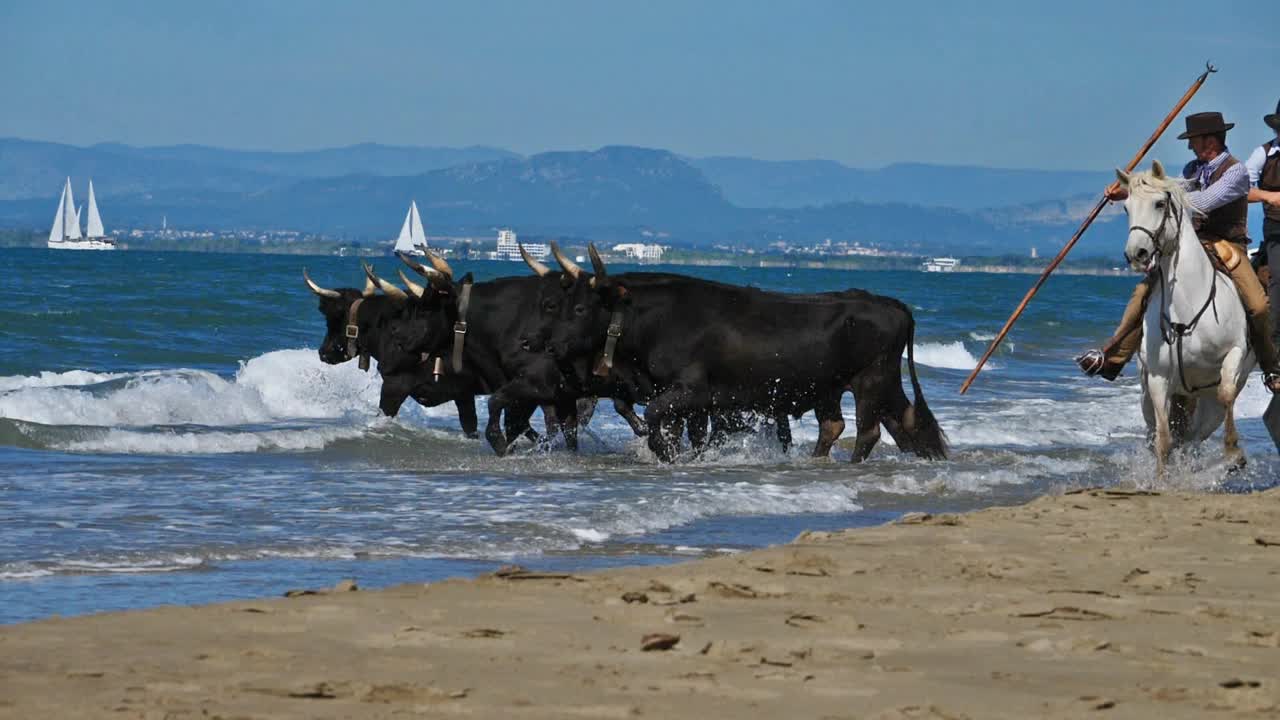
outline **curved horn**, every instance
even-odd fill
[[[365,286],[362,292],[362,297],[366,298],[373,297],[376,293],[376,287],[372,278],[371,278],[366,275],[366,281]]]
[[[550,246],[554,257],[568,275],[572,276],[575,280],[579,278],[582,272],[581,268],[570,260],[564,255],[555,241],[551,241]]]
[[[388,296],[397,299],[405,299],[408,297],[406,293],[395,285],[376,276],[371,266],[366,263],[362,263],[367,277],[372,281]]]
[[[305,267],[303,273],[305,281],[310,290],[318,296],[334,298],[341,297],[338,291],[321,287],[316,284],[309,276]]]
[[[450,278],[444,275],[435,269],[425,266],[403,253],[397,252],[397,256],[409,267],[422,276],[428,279],[433,287],[441,289],[448,289],[450,286]]]
[[[537,276],[541,277],[546,275],[552,271],[545,264],[533,259],[523,246],[521,242],[518,245],[521,256],[528,266],[534,271]]]
[[[418,298],[423,298],[426,288],[413,282],[404,274],[403,270],[396,269],[402,281],[413,295]]]
[[[453,271],[446,261],[441,257],[432,251],[428,251],[427,256],[432,265],[436,270],[444,275],[452,281]]]
[[[588,253],[592,263],[595,275],[592,279],[592,287],[602,287],[608,284],[608,276],[607,269],[604,262],[593,243],[588,243]]]

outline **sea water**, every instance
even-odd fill
[[[837,446],[830,461],[807,457],[818,430],[812,414],[792,423],[796,446],[784,454],[769,427],[732,437],[726,446],[670,465],[659,464],[606,402],[601,404],[577,454],[518,446],[512,457],[496,458],[485,443],[462,436],[452,405],[424,409],[409,401],[395,420],[379,416],[377,372],[323,364],[316,354],[325,326],[301,275],[304,265],[321,285],[362,287],[359,261],[353,258],[134,252],[98,253],[2,250],[6,291],[0,319],[0,623],[109,610],[276,595],[293,588],[328,586],[350,577],[366,588],[477,574],[507,563],[580,570],[622,564],[667,562],[788,541],[802,531],[883,523],[906,511],[957,511],[1014,503],[1075,487],[1120,483],[1155,488],[1133,370],[1114,383],[1081,377],[1069,358],[1107,337],[1135,280],[1124,277],[1056,276],[1044,288],[966,396],[957,389],[1034,278],[1028,275],[850,271],[736,267],[648,267],[785,292],[814,292],[856,287],[900,298],[912,308],[917,322],[915,356],[926,398],[953,444],[949,461],[932,463],[899,454],[887,436],[865,464],[851,465],[847,446]],[[1268,397],[1254,376],[1237,407],[1250,468],[1226,481],[1217,440],[1181,461],[1163,488],[1215,491],[1269,486],[1279,465],[1260,418]],[[456,268],[482,279],[529,272],[522,263],[456,261]],[[393,277],[397,260],[375,260],[379,272]],[[846,417],[852,429],[853,401],[845,396]]]

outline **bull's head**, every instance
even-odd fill
[[[427,266],[402,253],[396,253],[403,263],[429,282],[426,286],[416,284],[401,272],[400,276],[412,295],[405,312],[388,330],[389,344],[388,352],[392,355],[391,361],[398,364],[418,362],[423,355],[442,355],[452,341],[454,324],[458,319],[459,289],[454,285],[452,268],[441,258],[433,254],[428,255],[431,265]]]
[[[330,289],[322,287],[315,283],[304,268],[303,273],[307,286],[319,299],[319,310],[325,319],[326,334],[320,346],[319,354],[322,361],[329,364],[339,364],[352,359],[347,331],[351,307],[358,300],[373,297],[376,293],[376,287],[371,279],[366,278],[365,289],[359,290],[350,288]]]
[[[547,274],[540,286],[537,303],[540,333],[547,341],[547,346],[566,373],[571,369],[583,382],[603,344],[613,312],[624,308],[629,301],[626,289],[611,279],[604,262],[593,244],[588,246],[594,274],[587,273],[567,258],[553,241],[552,252],[563,271],[562,275]]]

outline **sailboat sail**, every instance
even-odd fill
[[[407,214],[396,242],[395,246],[395,250],[401,252],[411,252],[413,248],[411,233],[412,207]]]
[[[86,230],[86,236],[90,238],[100,238],[105,236],[105,232],[96,201],[92,181],[90,179],[88,193],[88,214]]]
[[[76,240],[81,238],[78,213],[75,207],[72,188],[68,177],[65,188],[66,200],[64,210],[63,230],[65,239]]]
[[[416,252],[420,254],[426,246],[426,239],[425,234],[415,201],[410,206],[395,245],[395,250],[399,252],[412,253]]]
[[[50,232],[48,242],[51,243],[58,243],[63,241],[64,219],[67,192],[69,185],[69,178],[68,185],[64,187]]]
[[[412,220],[411,236],[415,245],[420,245],[425,248],[426,246],[426,236],[416,203],[416,201],[411,203],[410,213]]]

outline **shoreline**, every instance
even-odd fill
[[[384,717],[458,715],[485,717],[867,717],[896,718],[1077,717],[1115,709],[1115,716],[1161,718],[1280,714],[1280,683],[1273,679],[1280,639],[1280,488],[1246,495],[1156,494],[1111,489],[1081,491],[958,515],[908,515],[889,525],[841,531],[804,533],[790,544],[677,564],[576,573],[519,571],[372,591],[339,591],[193,607],[174,606],[0,626],[0,717]]]

